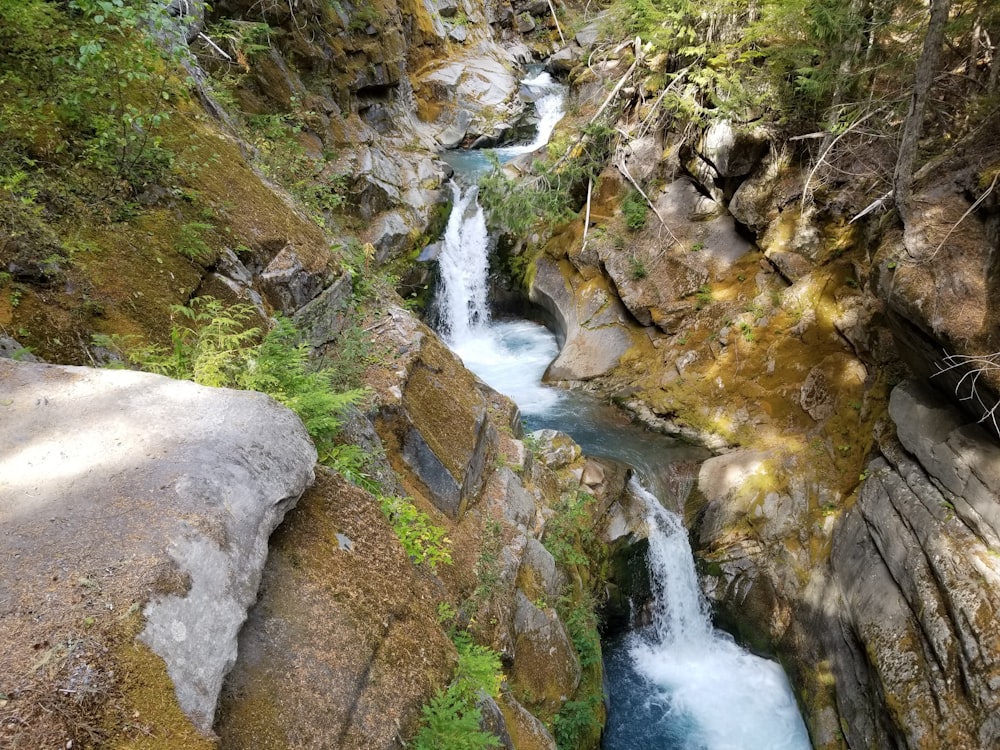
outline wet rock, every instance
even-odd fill
[[[536,263],[536,272],[530,291],[530,299],[550,312],[555,319],[557,329],[566,340],[559,355],[546,371],[544,380],[584,380],[596,377],[614,368],[633,340],[627,322],[628,312],[603,278],[596,277],[586,280],[576,273],[568,261],[556,263],[547,258],[540,258]]]

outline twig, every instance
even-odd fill
[[[548,0],[549,8],[553,19],[556,25],[561,41],[565,45],[566,41],[562,31],[561,26],[557,17],[555,9],[552,0]]]
[[[202,39],[212,48],[228,61],[232,63],[232,57],[222,49],[208,36],[203,32],[199,32],[198,37]]]
[[[893,194],[894,191],[891,189],[883,195],[871,203],[860,212],[850,219],[849,224],[851,224],[869,214],[877,210],[889,200]]]
[[[1000,170],[995,175],[989,187],[962,215],[949,230],[939,244],[929,256],[925,260],[932,260],[942,248],[947,240],[959,225],[991,194],[1000,178]]]
[[[588,178],[587,198],[585,218],[582,241],[581,252],[586,248],[587,237],[589,228],[591,209],[591,203],[593,180],[592,178]]]
[[[816,163],[810,171],[803,186],[802,196],[800,200],[800,214],[805,208],[805,204],[809,194],[809,185],[816,172],[824,162],[827,156],[840,140],[851,132],[857,127],[868,119],[882,111],[880,108],[869,112],[854,122],[834,139],[823,151],[818,158]]]

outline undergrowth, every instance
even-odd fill
[[[482,712],[478,705],[482,695],[498,698],[503,680],[503,675],[499,655],[490,648],[475,644],[467,633],[460,632],[452,636],[458,651],[458,662],[453,679],[445,689],[439,690],[422,711],[422,725],[412,740],[412,750],[485,750],[501,747],[497,737],[481,729]]]

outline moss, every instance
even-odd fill
[[[107,746],[116,750],[209,750],[216,747],[216,742],[198,732],[181,710],[163,660],[134,638],[141,627],[141,617],[137,614],[130,619],[127,629],[134,636],[124,639],[115,650],[115,657],[122,675],[121,700],[110,706],[105,721],[110,737]]]

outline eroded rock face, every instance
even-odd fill
[[[628,314],[618,297],[608,287],[602,278],[583,279],[566,260],[559,263],[544,258],[537,261],[537,271],[530,293],[531,299],[551,313],[556,321],[557,329],[565,340],[559,355],[546,371],[545,380],[587,380],[606,373],[617,365],[621,356],[631,345],[632,339],[628,324]]]
[[[497,427],[490,418],[487,401],[477,380],[428,328],[400,308],[389,310],[388,318],[378,333],[378,340],[393,350],[398,359],[394,372],[395,384],[384,383],[380,396],[382,407],[378,422],[380,434],[391,454],[398,457],[400,462],[395,468],[419,482],[425,495],[434,505],[454,519],[460,518],[470,503],[477,499],[484,482],[489,459],[497,448]]]
[[[208,388],[151,374],[0,361],[0,386],[4,428],[0,433],[0,519],[8,552],[0,585],[0,619],[5,634],[0,651],[5,694],[17,696],[16,675],[27,675],[38,655],[33,644],[65,640],[85,617],[120,617],[133,604],[142,608],[146,625],[139,638],[164,660],[182,710],[201,731],[210,731],[222,679],[236,660],[236,636],[255,598],[270,534],[312,480],[316,452],[298,417],[263,394]],[[103,581],[104,614],[72,613],[73,588],[79,579]]]
[[[315,747],[367,750],[397,748],[397,734],[408,737],[415,731],[422,706],[450,679],[455,650],[434,617],[438,598],[430,579],[410,563],[374,497],[325,469],[319,469],[317,481],[273,538],[259,598],[239,636],[240,661],[226,681],[216,728],[226,748]]]
[[[832,558],[834,575],[844,599],[833,662],[838,675],[838,704],[843,715],[853,717],[845,729],[851,748],[892,743],[902,747],[979,748],[995,746],[1000,740],[997,688],[1000,683],[1000,631],[997,614],[1000,603],[1000,567],[995,556],[997,509],[1000,486],[1000,448],[977,427],[960,418],[937,394],[912,382],[895,389],[889,411],[897,425],[899,441],[883,440],[881,457],[871,463],[857,504],[836,533]],[[885,714],[874,708],[884,701]]]

